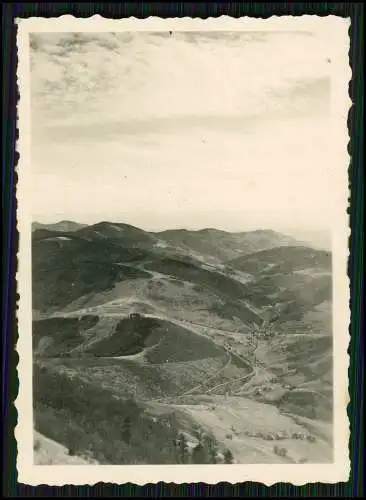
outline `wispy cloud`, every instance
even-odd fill
[[[41,114],[43,122],[73,124],[110,122],[130,119],[147,120],[161,117],[237,115],[263,113],[276,106],[276,98],[280,101],[279,107],[290,105],[299,85],[305,86],[328,76],[330,66],[327,62],[328,48],[314,36],[301,34],[212,34],[178,33],[161,35],[149,33],[76,34],[32,34],[32,82],[34,111]],[[297,104],[301,106],[301,100],[298,95]],[[318,90],[314,87],[314,96]]]

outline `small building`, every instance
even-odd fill
[[[129,319],[136,320],[134,319],[139,319],[141,318],[141,314],[139,313],[133,312],[135,313],[130,313],[129,317],[131,318]]]

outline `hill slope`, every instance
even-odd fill
[[[279,246],[274,248],[256,252],[232,260],[227,263],[232,267],[250,273],[267,273],[271,274],[279,272],[290,272],[316,268],[331,271],[331,253],[326,251],[312,249],[311,247],[300,246]]]
[[[170,230],[158,233],[159,238],[173,245],[187,249],[197,257],[206,258],[207,261],[218,262],[224,262],[233,258],[257,251],[287,244],[295,244],[297,241],[292,238],[273,231],[265,230],[261,230],[238,233],[230,233],[214,229],[205,229],[197,231],[177,230]]]

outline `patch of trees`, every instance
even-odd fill
[[[232,452],[228,449],[227,448],[224,452],[224,462],[227,464],[232,464],[233,462],[233,457]]]
[[[176,445],[178,449],[178,457],[179,463],[184,464],[186,464],[190,462],[189,457],[190,459],[190,453],[188,447],[187,440],[184,434],[180,434],[177,441]]]
[[[109,464],[166,464],[179,463],[174,443],[179,436],[175,426],[168,426],[161,420],[153,420],[143,412],[134,400],[120,400],[115,398],[112,392],[76,378],[72,379],[67,376],[47,368],[42,370],[36,365],[34,369],[34,393],[35,427],[41,433],[67,447],[70,455],[83,455],[88,454],[100,463]]]
[[[282,447],[278,447],[276,444],[273,449],[274,453],[279,456],[284,458],[287,457],[287,448]]]
[[[222,455],[219,450],[218,444],[215,438],[211,435],[199,431],[195,433],[198,440],[194,447],[189,447],[187,439],[183,433],[179,434],[177,442],[178,456],[179,463],[184,464],[215,464],[224,462],[225,463],[233,463],[233,456],[230,450],[226,449]]]
[[[232,463],[232,453],[228,450],[221,454],[214,436],[202,432],[198,427],[193,430],[195,443],[189,442],[186,435],[179,431],[179,421],[172,415],[168,418],[154,418],[144,412],[142,408],[132,399],[120,400],[110,391],[76,377],[71,378],[67,374],[58,372],[54,368],[34,365],[34,405],[35,427],[37,431],[67,447],[70,455],[88,456],[102,464],[199,464]]]
[[[33,331],[33,337],[35,348],[43,337],[49,337],[53,340],[42,353],[42,356],[51,357],[68,356],[68,351],[82,344],[83,340],[82,332],[86,331],[94,326],[98,323],[99,319],[98,315],[86,315],[79,318],[58,317],[38,320],[33,321],[32,327]]]
[[[149,277],[148,273],[141,270],[114,264],[118,262],[124,262],[140,260],[144,257],[145,253],[134,248],[124,248],[112,241],[103,239],[103,241],[89,241],[74,238],[69,244],[61,247],[55,242],[45,241],[32,241],[32,270],[33,274],[32,289],[33,307],[39,311],[58,310],[80,297],[89,293],[94,293],[112,289],[115,283],[122,280]]]
[[[148,318],[144,317],[139,314],[134,313],[128,318],[123,319],[118,322],[115,332],[113,335],[94,344],[90,347],[89,352],[97,356],[117,356],[137,354],[139,352],[144,348],[146,339],[155,329],[159,327],[159,321],[152,318]]]

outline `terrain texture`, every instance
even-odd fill
[[[50,226],[35,223],[32,232],[33,300],[33,326],[35,459],[37,463],[161,464],[178,463],[322,463],[332,461],[332,286],[331,253],[311,247],[279,233],[263,230],[239,233],[229,233],[210,228],[198,231],[174,230],[153,233],[122,223],[101,222],[90,226],[64,221]]]

